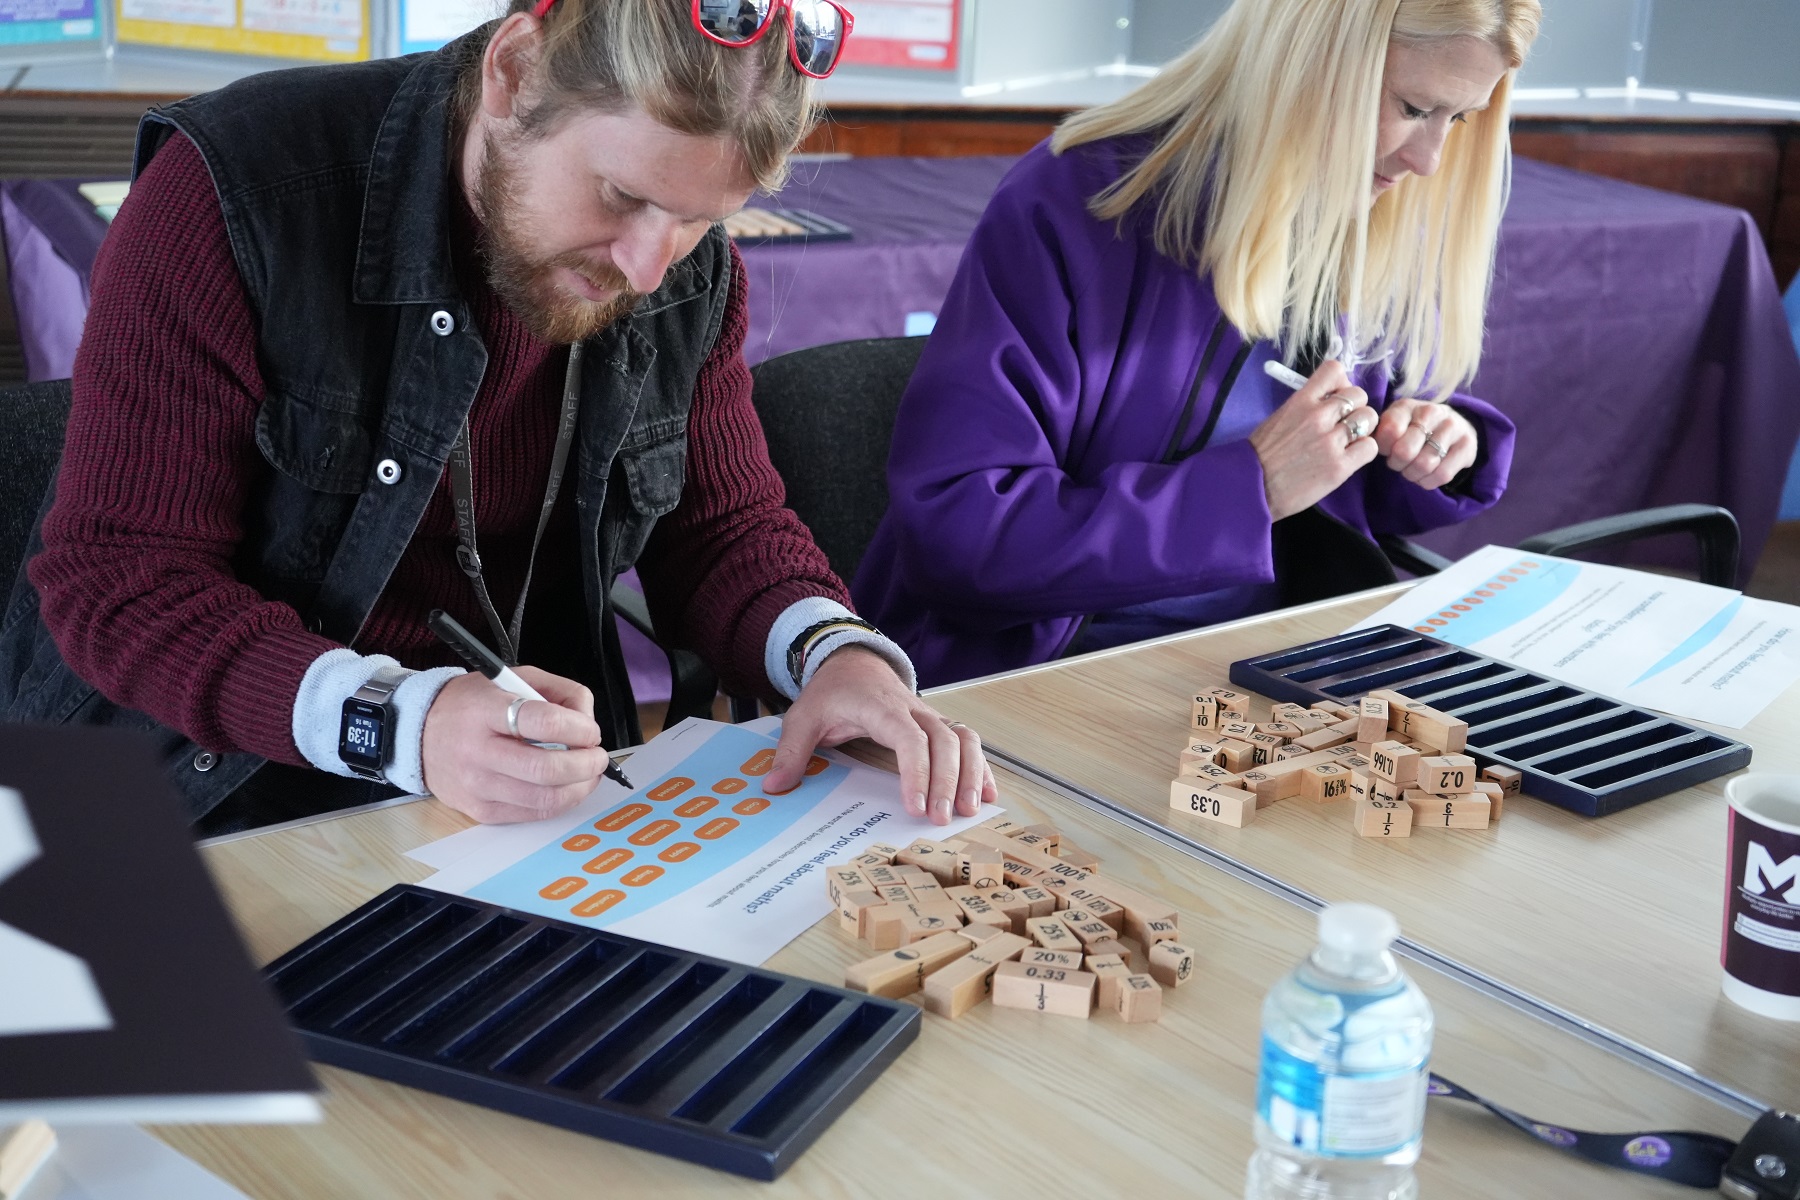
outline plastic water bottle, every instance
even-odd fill
[[[1272,989],[1262,1008],[1262,1049],[1255,1132],[1258,1148],[1249,1165],[1246,1194],[1252,1200],[1406,1200],[1418,1194],[1411,1167],[1420,1152],[1434,1018],[1426,997],[1398,966],[1389,948],[1400,932],[1393,915],[1373,905],[1349,903],[1329,905],[1320,915],[1317,949]]]

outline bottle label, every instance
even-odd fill
[[[1329,1157],[1381,1157],[1399,1151],[1416,1140],[1422,1131],[1428,1073],[1425,1062],[1400,1071],[1343,1073],[1322,1071],[1317,1065],[1294,1056],[1265,1036],[1263,1040],[1258,1102],[1260,1116],[1277,1137],[1305,1153]]]

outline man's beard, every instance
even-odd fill
[[[546,258],[535,257],[516,235],[521,225],[515,168],[492,132],[486,134],[475,199],[481,226],[478,248],[491,289],[537,338],[556,344],[573,344],[597,334],[630,311],[640,298],[621,271],[610,263],[594,263],[578,252],[567,252]],[[554,283],[553,274],[559,267],[574,271],[596,288],[619,292],[613,300],[601,302],[589,301]]]

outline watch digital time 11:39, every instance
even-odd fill
[[[339,758],[355,775],[375,781],[385,781],[385,768],[392,760],[393,715],[390,700],[392,693],[411,672],[401,667],[384,667],[343,703],[340,727]]]

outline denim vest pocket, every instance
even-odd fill
[[[366,489],[373,468],[374,443],[354,400],[290,394],[268,395],[258,412],[255,440],[266,460],[278,471],[311,491],[335,494],[357,494]]]
[[[622,472],[627,487],[610,489],[613,495],[624,492],[629,499],[618,508],[617,535],[613,543],[612,568],[615,573],[626,569],[636,562],[643,551],[657,520],[671,511],[679,504],[683,490],[687,452],[686,434],[684,430],[675,437],[638,449],[622,449],[615,462]]]
[[[374,471],[375,441],[347,399],[326,399],[294,393],[270,394],[257,416],[256,443],[272,471],[265,472],[258,495],[246,511],[245,543],[256,548],[254,561],[240,564],[240,574],[267,597],[289,603],[306,616],[362,493],[368,488]]]

